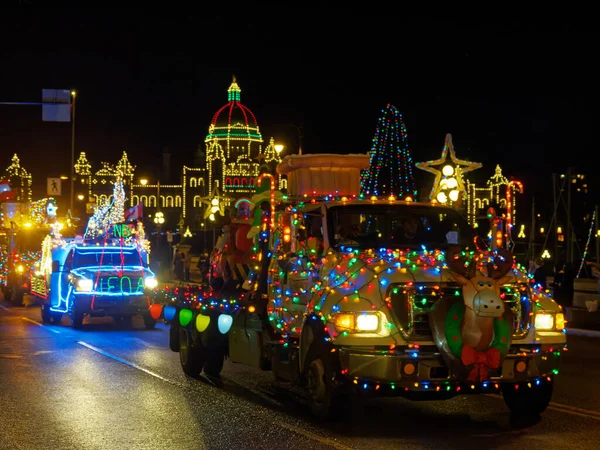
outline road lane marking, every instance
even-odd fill
[[[6,311],[13,313],[12,312],[9,308],[8,308],[2,305],[0,305],[0,308],[5,310]]]
[[[169,379],[142,367],[132,362],[126,360],[85,342],[83,341],[77,341],[78,344],[102,355],[124,364],[173,385],[187,389],[190,387]],[[299,428],[275,420],[273,423],[294,432],[331,447],[338,450],[354,450],[353,448],[342,445],[337,442]],[[268,398],[267,397],[260,395],[264,398]]]
[[[77,344],[81,345],[85,347],[98,353],[122,363],[152,376],[166,382],[180,386],[180,384],[166,378],[156,373],[142,367],[134,363],[107,352],[83,341],[77,341]]]
[[[34,320],[30,319],[26,317],[20,317],[21,319],[32,323],[50,331],[56,334],[60,334],[61,333],[60,331],[53,328],[49,327]]]
[[[274,424],[291,431],[304,436],[328,446],[335,449],[340,450],[354,450],[354,448],[346,446],[335,441],[318,435],[294,426],[278,421],[273,421]]]

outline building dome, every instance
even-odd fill
[[[234,76],[231,84],[228,90],[228,103],[221,107],[213,116],[205,142],[217,140],[238,140],[242,139],[248,141],[263,142],[256,119],[252,111],[240,102],[240,98],[241,90],[238,85]]]

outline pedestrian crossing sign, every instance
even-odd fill
[[[48,177],[47,180],[47,195],[52,197],[61,195],[61,180],[60,178],[56,178]]]

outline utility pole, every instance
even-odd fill
[[[75,119],[76,97],[76,92],[71,90],[72,100],[72,114],[71,153],[71,164],[70,177],[71,181],[70,186],[70,209],[72,215],[74,212],[74,181],[75,171],[74,167],[75,163]]]
[[[572,253],[573,245],[573,240],[572,236],[573,232],[571,225],[571,201],[572,179],[572,169],[570,166],[567,170],[567,216],[566,231],[565,235],[566,239],[566,263],[568,264],[572,263],[573,257]]]
[[[598,235],[598,204],[594,209],[596,213],[594,215],[596,218],[596,263],[600,264],[600,235]]]
[[[556,228],[557,230],[557,219],[555,222],[554,219],[550,225],[550,230],[547,231],[553,233],[553,241],[554,247],[553,254],[555,265],[559,259],[558,254],[557,233]],[[557,214],[557,206],[556,183],[556,174],[553,173],[552,177],[553,183],[553,212],[554,210],[553,216],[553,220]]]
[[[536,198],[532,197],[532,202],[531,225],[531,229],[529,235],[528,255],[528,259],[535,260],[536,255],[534,239],[535,227],[535,199]]]

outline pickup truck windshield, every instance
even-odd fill
[[[88,250],[76,250],[74,260],[74,267],[78,268],[92,266],[140,266],[144,265],[142,257],[138,251],[129,249],[92,249]]]
[[[463,246],[473,245],[474,239],[477,235],[475,231],[462,216],[453,209],[423,205],[374,205],[361,205],[333,206],[328,210],[329,236],[333,237],[330,244],[336,247],[345,246],[362,249],[375,248],[402,248],[419,249],[423,246],[428,249],[446,249],[451,243]]]

